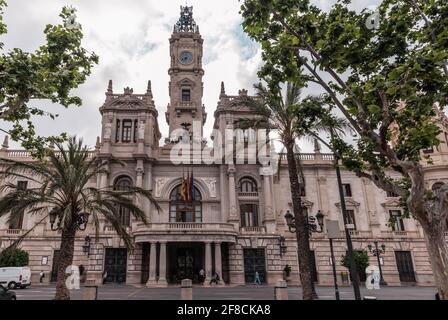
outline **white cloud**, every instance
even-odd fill
[[[93,145],[102,128],[98,109],[104,101],[104,94],[109,79],[114,79],[114,90],[120,93],[125,86],[133,87],[135,92],[145,92],[147,81],[152,80],[153,89],[156,105],[159,111],[159,123],[164,136],[168,135],[168,127],[163,116],[169,101],[168,88],[169,77],[167,73],[170,61],[169,54],[169,39],[175,23],[178,19],[180,6],[185,4],[184,0],[167,1],[153,0],[97,0],[93,1],[79,0],[33,0],[9,0],[5,16],[9,32],[3,39],[8,48],[18,47],[28,51],[34,50],[44,41],[43,32],[46,24],[59,22],[58,14],[64,5],[72,5],[77,8],[78,21],[82,24],[85,36],[83,46],[99,55],[101,63],[94,68],[93,75],[76,91],[85,102],[81,108],[63,109],[45,102],[38,104],[61,115],[57,120],[40,119],[36,121],[40,134],[47,135],[65,132],[82,136],[89,145]],[[205,127],[205,136],[209,136],[213,125],[213,115],[218,99],[221,81],[225,81],[227,94],[236,94],[240,88],[252,89],[252,84],[257,81],[257,72],[261,63],[261,52],[258,45],[250,41],[241,29],[240,4],[239,0],[212,1],[208,0],[189,0],[189,5],[194,5],[194,17],[200,28],[204,41],[204,101],[208,114],[208,120]]]

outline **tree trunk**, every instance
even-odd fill
[[[287,154],[288,166],[293,207],[295,222],[297,242],[298,258],[300,277],[303,293],[303,300],[313,300],[313,287],[312,268],[311,255],[309,243],[308,231],[305,222],[307,218],[304,213],[300,192],[300,184],[298,178],[296,162],[293,144],[285,143]]]
[[[73,262],[74,248],[75,239],[76,233],[76,224],[73,224],[69,230],[63,230],[62,232],[61,243],[58,266],[56,291],[55,300],[70,300],[70,292],[66,285],[66,281],[67,277],[66,272],[67,267],[71,266]]]
[[[426,244],[430,260],[436,285],[438,289],[439,296],[441,300],[448,300],[448,247],[445,238],[445,233],[443,229],[436,226],[438,225],[431,224],[431,225],[424,222],[421,222],[424,232],[425,232]]]

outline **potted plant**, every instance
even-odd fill
[[[286,281],[290,279],[289,278],[291,273],[292,268],[291,270],[291,267],[288,265],[287,264],[283,270],[284,281],[285,279]]]

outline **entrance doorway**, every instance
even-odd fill
[[[127,250],[123,249],[107,248],[105,255],[105,268],[104,268],[107,273],[106,283],[126,283],[127,261]]]
[[[191,279],[195,283],[199,283],[199,271],[204,268],[204,245],[201,243],[176,243],[176,244],[167,244],[168,258],[168,264],[167,268],[168,272],[168,282],[174,284],[179,284],[184,279]]]
[[[413,266],[411,252],[407,251],[396,251],[395,253],[397,265],[397,268],[399,273],[400,281],[403,282],[414,283],[416,282],[414,268]]]
[[[244,249],[244,259],[245,281],[248,284],[252,284],[255,280],[255,273],[258,272],[260,277],[261,283],[266,283],[266,272],[265,249]]]
[[[52,267],[51,278],[51,282],[55,282],[57,281],[57,277],[59,262],[59,255],[60,251],[58,250],[54,250],[53,257]]]

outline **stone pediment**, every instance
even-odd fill
[[[383,203],[381,203],[381,207],[382,206],[385,208],[396,208],[400,207],[400,201],[397,199],[391,199]]]
[[[183,79],[176,83],[180,87],[186,86],[193,87],[195,86],[195,82],[187,78],[185,78]]]
[[[359,207],[360,205],[360,203],[355,201],[355,200],[348,198],[346,198],[345,201],[346,206],[349,207]],[[334,204],[339,208],[341,207],[340,202],[336,203]]]

